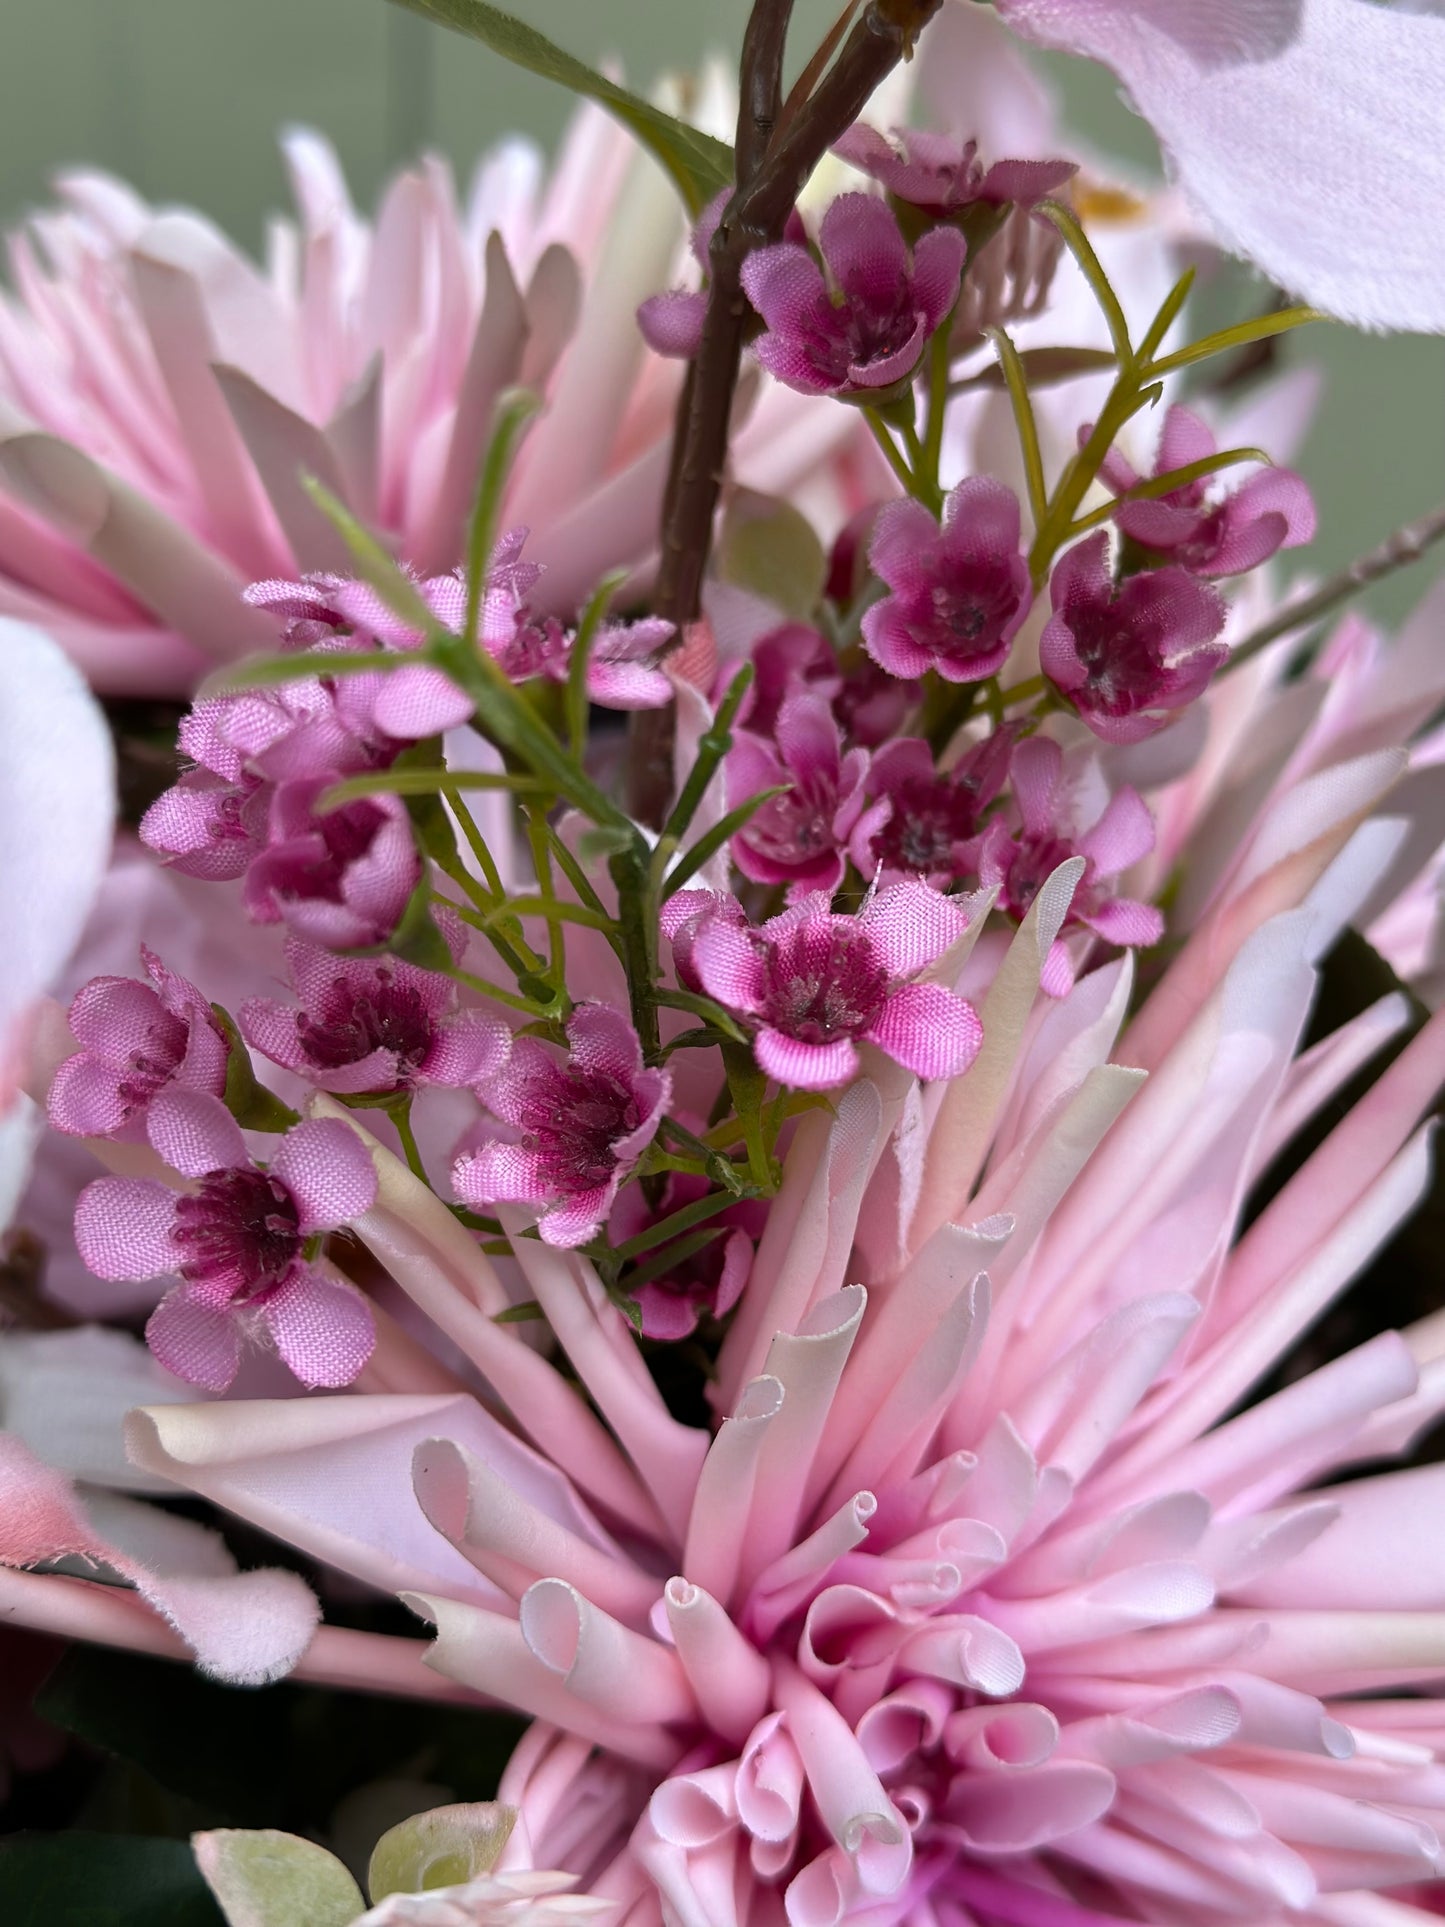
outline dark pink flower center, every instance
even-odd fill
[[[1085,688],[1077,694],[1082,705],[1113,716],[1128,715],[1154,700],[1163,666],[1144,624],[1133,621],[1123,599],[1106,604],[1095,604],[1069,611],[1067,619],[1079,661],[1085,672]]]
[[[741,833],[743,841],[775,864],[786,867],[801,866],[838,847],[831,826],[837,797],[817,784],[799,784],[783,795],[773,798],[759,810]]]
[[[630,1085],[606,1073],[558,1066],[550,1077],[535,1086],[520,1123],[527,1145],[539,1154],[549,1192],[560,1197],[578,1195],[608,1183],[616,1170],[616,1143],[639,1128],[643,1111]]]
[[[342,976],[331,981],[317,1001],[315,1013],[302,1011],[297,1018],[297,1036],[306,1055],[320,1068],[331,1070],[360,1061],[376,1050],[387,1050],[397,1057],[399,1075],[414,1070],[431,1051],[435,1035],[433,1021],[416,986],[398,981],[385,965],[378,967],[370,982],[363,984]]]
[[[570,652],[569,640],[563,626],[553,617],[538,617],[523,609],[517,613],[515,631],[497,658],[508,677],[517,682],[562,672]]]
[[[956,872],[955,846],[971,836],[976,828],[977,796],[973,789],[962,784],[916,778],[901,785],[891,793],[892,814],[873,840],[873,850],[887,868],[905,870],[924,876],[937,872]]]
[[[189,1033],[186,1021],[166,1010],[157,1000],[155,1014],[147,1025],[144,1040],[126,1059],[117,1088],[118,1095],[130,1107],[137,1107],[148,1102],[174,1074],[185,1056]]]
[[[302,1245],[297,1208],[284,1184],[256,1168],[236,1167],[214,1171],[201,1178],[197,1192],[177,1198],[174,1237],[186,1255],[178,1270],[189,1283],[206,1286],[218,1297],[255,1299],[284,1281],[300,1254]]]
[[[370,799],[363,799],[314,818],[306,852],[294,847],[288,854],[283,887],[290,896],[341,903],[344,899],[343,883],[348,867],[367,854],[376,836],[388,819],[384,810]]]
[[[1020,592],[1012,571],[1003,563],[947,561],[925,597],[920,595],[909,613],[922,645],[942,654],[984,654],[996,647],[1006,625],[1019,608]]]
[[[825,921],[797,926],[771,945],[764,954],[763,1014],[766,1022],[780,1033],[810,1045],[825,1045],[859,1036],[870,1028],[885,1005],[889,981],[886,971],[878,962],[867,934],[849,919],[829,916]]]
[[[1023,916],[1032,905],[1042,885],[1059,866],[1075,855],[1072,846],[1064,840],[1048,836],[1024,837],[1017,845],[1010,861],[1005,881],[1008,903],[1016,915]]]

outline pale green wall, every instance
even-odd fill
[[[254,246],[264,210],[285,196],[271,131],[288,120],[308,120],[335,139],[360,199],[369,200],[386,168],[426,139],[438,143],[464,168],[482,145],[510,126],[553,139],[567,106],[557,90],[502,65],[481,49],[372,0],[0,0],[0,214],[7,218],[44,198],[46,176],[66,161],[98,162],[130,177],[149,197],[196,202]],[[1367,339],[1323,329],[1292,350],[1326,364],[1331,394],[1303,462],[1322,499],[1321,568],[1334,566],[1445,495],[1445,344],[1423,339]],[[736,47],[748,0],[513,0],[528,19],[588,58],[617,53],[642,83],[664,66],[692,64],[704,47]],[[1070,99],[1081,124],[1097,139],[1138,155],[1149,153],[1148,135],[1117,104],[1109,77],[1068,65]],[[795,46],[810,46],[836,11],[838,0],[797,0]],[[1375,597],[1383,613],[1398,614],[1424,585],[1403,577]]]

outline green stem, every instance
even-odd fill
[[[430,1184],[410,1122],[411,1098],[409,1094],[388,1108],[388,1113],[398,1133],[407,1165],[413,1174],[424,1184]]]
[[[915,496],[917,492],[914,477],[882,419],[872,410],[865,408],[861,411],[875,440],[904,491],[908,496]]]

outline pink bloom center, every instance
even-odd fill
[[[284,1184],[255,1168],[237,1167],[213,1171],[201,1179],[196,1193],[177,1198],[174,1238],[187,1254],[179,1268],[182,1278],[224,1301],[239,1297],[258,1299],[281,1283],[294,1266],[302,1247],[297,1208]]]
[[[312,847],[305,853],[293,846],[289,858],[284,886],[288,894],[338,903],[344,902],[344,877],[349,866],[366,855],[375,837],[388,821],[385,811],[374,801],[363,798],[338,810],[314,816],[308,842]]]
[[[1055,837],[1041,835],[1024,837],[1015,845],[1006,874],[1004,888],[1008,905],[1017,916],[1023,916],[1032,905],[1042,885],[1057,868],[1076,854],[1071,843]]]
[[[909,779],[891,793],[892,814],[872,840],[874,854],[888,868],[912,872],[923,876],[955,869],[954,847],[971,836],[976,826],[977,795],[960,783]]]
[[[144,1042],[128,1056],[116,1088],[120,1098],[132,1109],[148,1103],[176,1072],[185,1056],[189,1035],[188,1026],[182,1018],[166,1010],[157,999],[154,1014],[147,1024]]]
[[[638,1130],[643,1120],[643,1110],[630,1085],[603,1071],[583,1071],[573,1066],[553,1066],[550,1074],[534,1083],[518,1121],[529,1147],[535,1150],[544,1169],[548,1189],[557,1196],[577,1196],[609,1182],[616,1173],[615,1143]]]
[[[888,974],[876,957],[867,933],[846,919],[832,917],[803,924],[784,934],[765,953],[762,1004],[765,1023],[786,1036],[817,1047],[858,1036],[870,1029],[887,1000]]]
[[[761,855],[779,866],[796,866],[838,846],[832,830],[832,819],[837,799],[832,793],[820,794],[814,786],[798,783],[793,789],[765,804],[741,833],[742,839]]]
[[[301,1047],[314,1064],[329,1071],[360,1061],[378,1049],[394,1053],[400,1068],[411,1069],[419,1065],[433,1047],[434,1027],[419,990],[413,985],[398,981],[382,966],[368,984],[337,976],[319,997],[315,1014],[303,1011],[297,1015],[296,1028]]]
[[[1154,695],[1162,665],[1143,624],[1130,619],[1130,612],[1115,602],[1071,609],[1067,617],[1079,662],[1087,678],[1080,698],[1088,707],[1108,715],[1128,715]]]

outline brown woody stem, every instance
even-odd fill
[[[696,617],[726,463],[730,420],[749,308],[740,280],[742,262],[751,251],[779,240],[800,191],[821,158],[856,118],[866,101],[935,13],[942,0],[871,0],[811,97],[779,131],[783,47],[792,0],[755,0],[744,43],[734,191],[710,244],[707,307],[702,340],[684,387],[664,511],[657,593],[658,612],[676,625],[678,640]],[[629,807],[635,819],[655,827],[661,823],[670,792],[674,713],[671,709],[636,713],[629,739]]]

